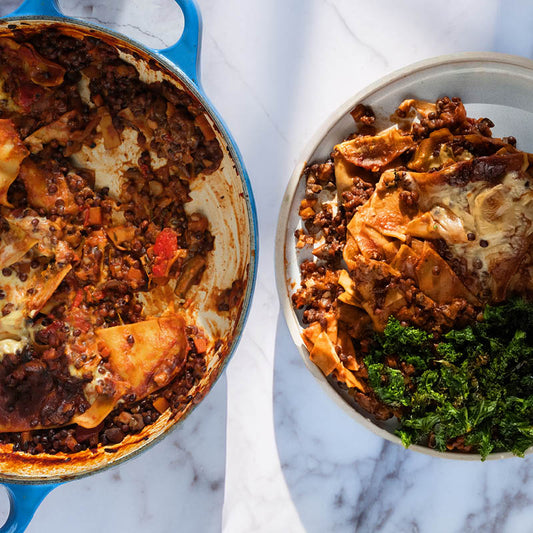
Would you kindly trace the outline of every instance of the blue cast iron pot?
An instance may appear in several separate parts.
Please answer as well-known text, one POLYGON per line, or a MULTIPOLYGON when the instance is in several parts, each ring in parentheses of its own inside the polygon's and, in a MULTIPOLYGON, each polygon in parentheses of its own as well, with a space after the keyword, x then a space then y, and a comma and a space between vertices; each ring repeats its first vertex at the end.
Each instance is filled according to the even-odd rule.
MULTIPOLYGON (((55 0, 26 0, 20 8, 0 21, 0 35, 8 33, 18 26, 37 30, 52 26, 76 36, 95 36, 116 47, 142 70, 154 72, 188 92, 201 103, 213 125, 225 155, 219 171, 211 175, 198 186, 195 194, 210 222, 215 238, 215 248, 208 272, 202 279, 203 300, 196 302, 199 317, 203 312, 214 311, 208 307, 214 299, 204 295, 226 288, 231 279, 243 279, 245 288, 242 304, 221 320, 217 334, 223 341, 222 348, 207 354, 212 363, 210 370, 194 392, 194 397, 178 420, 183 420, 210 389, 222 372, 236 347, 247 316, 255 283, 257 260, 257 218, 251 187, 242 158, 229 132, 205 95, 199 81, 199 57, 201 34, 201 17, 194 0, 175 0, 183 12, 185 24, 183 32, 177 44, 163 50, 153 50, 105 28, 62 16, 55 0)), ((0 445, 0 480, 8 490, 11 504, 9 516, 0 533, 24 531, 42 500, 57 484, 89 475, 118 464, 140 453, 168 434, 177 424, 168 410, 152 425, 146 427, 139 435, 129 435, 109 453, 100 448, 96 453, 86 451, 74 454, 40 455, 33 456, 20 452, 13 452, 8 445, 0 445)))

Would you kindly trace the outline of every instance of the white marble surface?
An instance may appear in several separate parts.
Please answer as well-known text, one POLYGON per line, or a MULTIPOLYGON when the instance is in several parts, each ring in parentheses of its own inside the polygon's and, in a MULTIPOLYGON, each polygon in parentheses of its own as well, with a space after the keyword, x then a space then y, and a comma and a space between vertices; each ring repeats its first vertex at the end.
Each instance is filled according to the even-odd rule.
MULTIPOLYGON (((58 487, 46 498, 27 531, 32 532, 222 532, 414 532, 529 532, 533 530, 533 457, 485 463, 453 462, 422 456, 385 442, 357 425, 328 398, 306 370, 290 338, 279 308, 274 280, 273 256, 276 218, 285 185, 304 146, 328 115, 351 95, 382 75, 420 59, 458 51, 499 51, 531 56, 533 52, 533 5, 526 0, 453 0, 442 2, 384 0, 377 2, 346 0, 198 0, 204 19, 202 77, 205 90, 228 124, 242 150, 257 199, 261 242, 259 276, 253 305, 243 339, 227 371, 206 400, 182 426, 146 454, 108 472, 58 487)), ((109 25, 154 47, 169 44, 178 36, 182 17, 172 0, 60 0, 64 12, 109 25)), ((21 2, 0 0, 0 14, 5 14, 21 2)), ((4 516, 7 502, 0 502, 4 516)))

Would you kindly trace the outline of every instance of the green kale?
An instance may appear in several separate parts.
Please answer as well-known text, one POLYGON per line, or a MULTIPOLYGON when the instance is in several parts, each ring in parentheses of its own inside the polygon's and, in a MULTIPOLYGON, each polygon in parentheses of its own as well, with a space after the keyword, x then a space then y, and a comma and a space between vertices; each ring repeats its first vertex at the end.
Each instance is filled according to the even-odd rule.
POLYGON ((457 350, 455 345, 451 342, 442 342, 437 345, 436 350, 438 355, 444 360, 453 363, 461 357, 461 352, 457 350))
POLYGON ((400 370, 394 369, 382 364, 370 364, 368 367, 368 378, 370 384, 379 398, 385 403, 393 407, 405 406, 408 405, 409 399, 407 395, 404 380, 404 376, 400 370))
POLYGON ((373 345, 365 360, 369 374, 369 382, 379 400, 394 408, 403 408, 398 433, 405 446, 428 443, 442 451, 452 448, 459 441, 462 448, 476 450, 483 460, 493 451, 510 451, 521 456, 533 443, 533 304, 521 299, 513 299, 501 305, 485 307, 482 321, 460 330, 453 330, 436 339, 419 328, 402 326, 399 321, 391 317, 383 334, 375 336, 373 345), (405 369, 405 365, 412 365, 414 371, 405 376, 400 369, 405 369))
POLYGON ((378 339, 378 343, 381 343, 380 351, 386 354, 393 354, 406 363, 411 364, 418 369, 424 369, 427 367, 426 360, 430 353, 431 339, 429 334, 415 327, 404 327, 398 320, 391 316, 389 320, 382 339, 378 339))

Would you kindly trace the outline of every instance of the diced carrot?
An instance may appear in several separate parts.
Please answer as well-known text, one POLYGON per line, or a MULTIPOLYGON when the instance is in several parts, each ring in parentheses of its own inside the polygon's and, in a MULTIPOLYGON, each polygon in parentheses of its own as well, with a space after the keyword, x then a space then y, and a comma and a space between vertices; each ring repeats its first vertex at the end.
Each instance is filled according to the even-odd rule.
POLYGON ((85 210, 84 226, 98 225, 102 225, 102 214, 101 207, 90 207, 85 210))
POLYGON ((316 214, 314 210, 310 207, 308 207, 300 211, 300 216, 305 220, 313 218, 316 214))
POLYGON ((206 337, 198 336, 200 337, 195 337, 194 340, 195 347, 198 353, 200 354, 205 352, 207 348, 207 342, 205 338, 206 337))
POLYGON ((152 402, 154 407, 160 414, 167 410, 169 406, 169 402, 163 397, 158 397, 152 402))

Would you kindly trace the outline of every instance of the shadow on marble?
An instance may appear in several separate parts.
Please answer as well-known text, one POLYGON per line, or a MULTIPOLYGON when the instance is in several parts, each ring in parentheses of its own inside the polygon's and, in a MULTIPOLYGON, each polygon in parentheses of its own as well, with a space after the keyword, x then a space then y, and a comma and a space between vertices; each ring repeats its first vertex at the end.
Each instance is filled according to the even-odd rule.
POLYGON ((8 15, 16 9, 22 4, 22 0, 2 0, 0 3, 0 17, 8 15))
MULTIPOLYGON (((146 45, 153 48, 163 48, 169 46, 177 41, 183 30, 183 16, 181 11, 174 0, 154 0, 148 3, 143 0, 114 0, 110 2, 106 0, 59 0, 60 9, 65 15, 96 24, 100 24, 121 33, 146 45)), ((0 16, 6 16, 16 9, 22 4, 22 0, 0 0, 0 16)))
POLYGON ((281 313, 277 325, 273 398, 276 442, 282 471, 294 505, 307 533, 333 531, 337 533, 360 532, 412 533, 425 532, 439 533, 466 532, 511 533, 530 532, 533 521, 533 457, 481 462, 461 462, 429 457, 383 440, 357 424, 329 398, 306 368, 291 338, 281 313))
MULTIPOLYGON (((59 0, 59 6, 62 13, 68 16, 107 27, 153 48, 164 48, 171 45, 177 41, 183 30, 183 16, 181 11, 174 0, 154 0, 148 3, 143 0, 114 0, 110 2, 106 0, 59 0)), ((0 16, 6 16, 16 9, 22 4, 22 0, 0 0, 0 16)))
POLYGON ((494 35, 493 49, 497 52, 518 55, 533 59, 533 33, 530 31, 533 24, 533 4, 528 0, 514 0, 511 5, 508 1, 503 0, 499 0, 498 5, 494 35))
POLYGON ((224 374, 206 398, 189 417, 165 438, 140 456, 108 471, 60 486, 50 493, 38 510, 27 532, 62 531, 62 524, 76 524, 75 530, 80 533, 91 533, 98 531, 128 533, 144 531, 162 533, 219 533, 222 528, 226 451, 226 426, 227 382, 224 374))
POLYGON ((152 0, 148 3, 144 0, 59 0, 60 9, 66 15, 96 24, 103 25, 153 48, 164 48, 177 41, 182 32, 183 26, 183 15, 175 0, 152 0))

